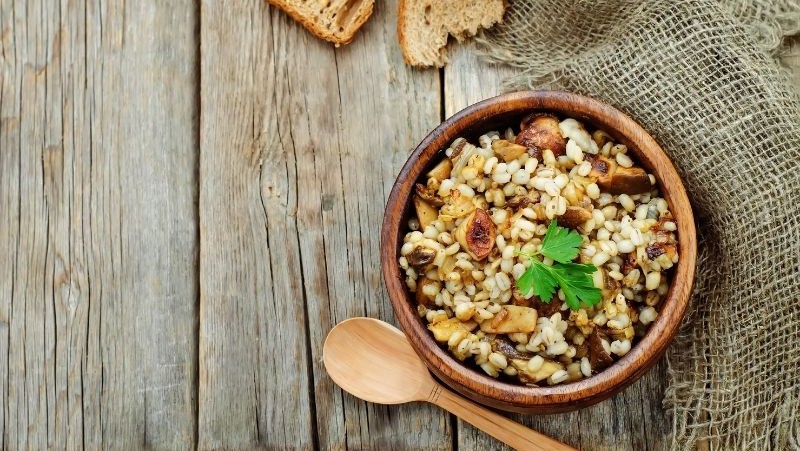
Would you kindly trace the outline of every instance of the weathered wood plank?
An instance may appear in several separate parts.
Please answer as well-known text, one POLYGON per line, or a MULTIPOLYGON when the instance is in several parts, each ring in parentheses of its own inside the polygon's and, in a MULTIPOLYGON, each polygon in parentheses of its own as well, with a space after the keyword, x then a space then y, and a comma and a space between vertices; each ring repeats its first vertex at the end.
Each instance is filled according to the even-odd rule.
POLYGON ((4 0, 0 2, 0 258, 0 395, 3 407, 0 435, 3 449, 66 449, 112 447, 190 448, 194 446, 195 412, 197 261, 196 188, 196 43, 194 32, 197 20, 192 2, 35 2, 4 0))
MULTIPOLYGON (((670 422, 661 406, 665 384, 665 366, 663 361, 639 381, 622 393, 609 400, 579 412, 538 417, 515 414, 510 417, 552 437, 581 449, 636 450, 642 449, 655 450, 664 448, 670 422)), ((500 84, 504 77, 513 74, 513 69, 488 65, 479 60, 470 44, 453 47, 449 64, 445 67, 445 112, 448 117, 470 104, 502 92, 500 84)), ((457 430, 459 450, 508 449, 470 425, 459 420, 457 430)))
MULTIPOLYGON (((311 284, 308 300, 310 318, 320 318, 310 325, 320 443, 321 449, 450 449, 452 444, 449 415, 434 407, 421 404, 389 407, 365 403, 341 392, 328 377, 321 362, 323 340, 332 326, 352 316, 368 316, 394 322, 394 316, 380 276, 379 233, 386 199, 396 176, 411 150, 441 119, 439 71, 415 71, 404 64, 396 36, 396 8, 394 4, 378 2, 372 17, 352 43, 335 51, 335 64, 327 67, 322 86, 330 86, 330 98, 316 108, 308 110, 310 124, 329 124, 329 129, 309 127, 311 140, 298 164, 303 179, 314 180, 314 189, 309 189, 299 217, 306 221, 300 235, 306 282, 320 280, 319 285, 311 284), (317 291, 313 287, 324 285, 326 289, 317 291), (328 122, 327 116, 339 119, 328 122)), ((298 69, 314 63, 310 52, 306 61, 298 61, 298 69)), ((318 93, 311 92, 305 102, 310 104, 318 93)), ((299 70, 295 77, 305 79, 299 70)), ((304 55, 299 48, 293 54, 304 55)))
POLYGON ((366 404, 342 393, 328 378, 320 361, 324 337, 335 323, 356 314, 393 318, 379 275, 378 239, 384 201, 397 170, 415 142, 439 121, 439 80, 436 71, 416 76, 402 65, 397 47, 385 55, 383 43, 394 47, 394 10, 380 5, 355 42, 338 50, 316 39, 280 12, 261 2, 224 4, 205 2, 202 14, 202 65, 201 218, 202 264, 200 394, 200 447, 286 447, 309 448, 316 443, 322 449, 450 448, 448 416, 428 406, 385 407, 366 404))
MULTIPOLYGON (((281 17, 271 13, 264 2, 227 2, 203 1, 201 9, 201 178, 200 199, 201 267, 199 429, 199 448, 311 448, 315 442, 310 391, 304 289, 297 231, 298 186, 307 186, 307 181, 298 180, 297 157, 304 149, 294 144, 290 122, 307 108, 287 89, 293 75, 286 69, 296 56, 281 50, 295 37, 284 36, 279 39, 281 17)), ((291 86, 299 92, 313 86, 291 86)), ((306 140, 307 130, 297 132, 306 140)))

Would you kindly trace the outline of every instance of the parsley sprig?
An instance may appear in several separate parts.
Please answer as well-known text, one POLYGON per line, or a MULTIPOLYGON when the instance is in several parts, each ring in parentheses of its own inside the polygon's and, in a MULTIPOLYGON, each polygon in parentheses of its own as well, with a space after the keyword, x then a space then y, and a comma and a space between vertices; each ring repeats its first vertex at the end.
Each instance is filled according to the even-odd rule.
POLYGON ((599 303, 601 299, 601 290, 595 287, 591 276, 597 269, 594 265, 573 263, 579 251, 579 247, 582 243, 582 237, 576 232, 557 225, 555 221, 551 221, 543 240, 541 248, 538 252, 531 254, 518 251, 518 255, 523 255, 528 257, 532 263, 516 281, 516 285, 520 292, 527 296, 532 294, 538 297, 545 303, 550 303, 558 286, 563 292, 568 306, 574 310, 578 310, 582 303, 589 306, 599 303), (539 259, 539 255, 550 258, 555 262, 552 266, 546 264, 539 259))

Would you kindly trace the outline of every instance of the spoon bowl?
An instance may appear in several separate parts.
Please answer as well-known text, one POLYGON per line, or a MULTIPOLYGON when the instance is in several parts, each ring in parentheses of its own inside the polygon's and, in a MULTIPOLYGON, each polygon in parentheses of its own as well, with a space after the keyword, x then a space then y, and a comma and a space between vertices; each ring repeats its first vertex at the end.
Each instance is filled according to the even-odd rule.
POLYGON ((370 318, 352 318, 341 323, 332 329, 327 337, 323 346, 323 362, 331 378, 342 388, 355 396, 368 401, 383 404, 396 404, 425 399, 435 384, 426 367, 416 354, 403 333, 395 327, 382 321, 370 318))

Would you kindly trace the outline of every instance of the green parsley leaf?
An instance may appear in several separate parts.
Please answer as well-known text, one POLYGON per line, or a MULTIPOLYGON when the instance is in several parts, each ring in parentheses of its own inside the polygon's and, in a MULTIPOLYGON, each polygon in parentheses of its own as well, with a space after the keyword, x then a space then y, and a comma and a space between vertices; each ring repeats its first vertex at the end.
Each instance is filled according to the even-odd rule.
POLYGON ((551 268, 535 258, 531 258, 531 265, 522 275, 517 281, 517 288, 526 296, 533 294, 546 302, 550 301, 557 286, 558 282, 551 270, 551 268))
POLYGON ((576 231, 561 227, 553 219, 550 223, 543 241, 540 253, 545 256, 559 263, 569 263, 578 255, 579 248, 584 239, 576 231))
POLYGON ((533 267, 535 263, 532 262, 531 266, 527 268, 523 273, 516 281, 516 287, 525 297, 533 295, 534 286, 536 282, 536 278, 537 274, 534 273, 535 269, 531 267, 533 267))
POLYGON ((595 305, 601 301, 601 291, 594 286, 593 280, 590 274, 597 270, 593 265, 582 265, 572 264, 574 268, 568 268, 563 264, 558 264, 553 267, 553 271, 564 294, 567 305, 574 310, 579 310, 582 301, 587 306, 595 305))
POLYGON ((534 295, 540 298, 544 303, 549 303, 559 286, 563 292, 568 306, 574 310, 578 310, 582 304, 589 306, 599 303, 601 299, 601 290, 595 287, 592 275, 597 269, 594 265, 573 263, 572 261, 577 255, 579 246, 582 242, 582 237, 575 232, 562 227, 557 226, 555 221, 551 221, 542 243, 541 251, 533 255, 517 252, 517 255, 522 255, 528 257, 531 263, 524 273, 516 280, 516 285, 520 292, 527 296, 534 295), (536 257, 540 254, 555 260, 553 266, 547 265, 536 257))
POLYGON ((597 267, 592 264, 580 264, 569 262, 571 263, 564 263, 557 265, 561 268, 566 271, 571 272, 579 272, 581 273, 592 274, 597 271, 597 267))

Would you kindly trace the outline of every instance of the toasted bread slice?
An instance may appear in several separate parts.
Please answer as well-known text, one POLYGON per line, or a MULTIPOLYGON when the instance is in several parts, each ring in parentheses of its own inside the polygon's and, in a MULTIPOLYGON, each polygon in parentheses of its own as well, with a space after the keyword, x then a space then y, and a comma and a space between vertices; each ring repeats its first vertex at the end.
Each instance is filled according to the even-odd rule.
POLYGON ((476 35, 480 28, 487 29, 501 21, 506 7, 505 0, 400 0, 398 10, 398 36, 405 61, 411 65, 421 67, 437 66, 442 67, 447 61, 444 49, 450 34, 460 41, 467 37, 476 35))
POLYGON ((355 34, 371 15, 373 10, 374 0, 266 0, 271 4, 281 9, 317 37, 333 43, 337 46, 351 42, 355 34))

